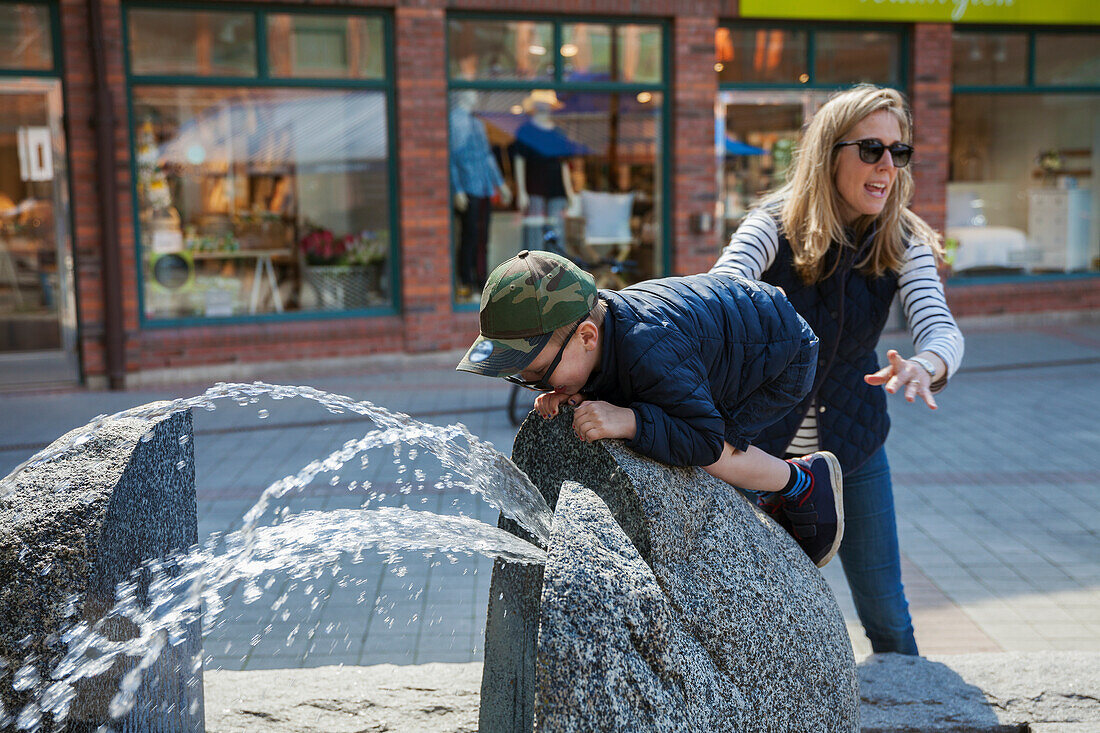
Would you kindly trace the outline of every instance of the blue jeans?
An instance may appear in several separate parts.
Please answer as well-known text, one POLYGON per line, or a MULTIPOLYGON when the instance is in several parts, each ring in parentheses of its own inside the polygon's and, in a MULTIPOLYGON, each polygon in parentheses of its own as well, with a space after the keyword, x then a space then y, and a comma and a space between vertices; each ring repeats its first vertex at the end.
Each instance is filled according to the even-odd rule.
POLYGON ((852 594, 858 615, 875 653, 894 652, 912 655, 918 654, 914 633, 902 582, 891 476, 885 449, 880 447, 858 470, 844 474, 843 481, 845 530, 839 554, 852 594))

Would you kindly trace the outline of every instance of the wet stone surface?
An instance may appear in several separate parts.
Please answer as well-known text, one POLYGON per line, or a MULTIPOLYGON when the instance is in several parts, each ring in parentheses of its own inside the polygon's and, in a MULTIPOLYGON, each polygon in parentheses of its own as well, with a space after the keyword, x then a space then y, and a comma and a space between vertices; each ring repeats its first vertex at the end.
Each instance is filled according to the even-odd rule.
POLYGON ((542 589, 534 701, 536 725, 550 729, 651 730, 858 730, 859 722, 858 682, 853 654, 841 613, 825 580, 785 532, 728 486, 697 469, 669 468, 633 453, 616 440, 585 445, 571 431, 571 412, 565 411, 554 420, 528 419, 516 441, 514 457, 557 510, 542 589))
MULTIPOLYGON (((0 661, 0 699, 9 713, 37 717, 24 706, 50 683, 49 673, 63 648, 59 635, 69 620, 96 620, 115 604, 115 587, 145 560, 185 550, 198 539, 190 413, 184 412, 150 421, 136 418, 108 421, 85 440, 86 426, 60 437, 55 445, 77 442, 67 453, 0 481, 0 620, 0 661), (13 676, 21 674, 22 679, 12 688, 13 676)), ((80 683, 70 718, 106 721, 106 707, 123 669, 99 679, 97 684, 80 683)), ((187 655, 198 653, 198 627, 181 650, 187 655)), ((116 631, 125 638, 128 630, 121 628, 116 631)))

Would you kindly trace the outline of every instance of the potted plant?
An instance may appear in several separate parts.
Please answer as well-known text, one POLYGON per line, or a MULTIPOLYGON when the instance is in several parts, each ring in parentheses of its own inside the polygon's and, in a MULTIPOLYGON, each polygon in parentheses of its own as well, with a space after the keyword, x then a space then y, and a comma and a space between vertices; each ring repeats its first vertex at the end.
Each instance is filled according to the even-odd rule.
POLYGON ((304 262, 303 271, 305 282, 316 292, 321 308, 327 310, 340 310, 362 308, 371 304, 381 292, 382 273, 386 257, 386 248, 380 237, 369 231, 337 237, 328 228, 312 227, 298 244, 304 262))

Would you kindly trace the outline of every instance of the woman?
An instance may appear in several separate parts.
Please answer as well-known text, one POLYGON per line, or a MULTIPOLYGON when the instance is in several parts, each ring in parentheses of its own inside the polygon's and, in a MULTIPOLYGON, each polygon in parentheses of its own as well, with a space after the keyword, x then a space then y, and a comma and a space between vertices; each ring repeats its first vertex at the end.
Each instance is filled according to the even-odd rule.
MULTIPOLYGON (((903 97, 893 90, 863 84, 835 96, 818 111, 802 136, 789 182, 769 195, 743 222, 713 268, 779 285, 822 340, 812 393, 795 410, 766 430, 757 443, 775 455, 800 455, 823 449, 837 454, 844 472, 845 535, 839 552, 861 622, 875 652, 918 653, 902 582, 890 473, 884 446, 889 426, 885 393, 901 392, 909 403, 919 399, 936 410, 935 393, 942 389, 961 361, 964 340, 946 304, 936 268, 943 251, 938 235, 908 208, 914 185, 908 165, 913 151, 911 117, 903 97), (917 353, 907 359, 890 349, 887 364, 880 369, 875 351, 895 294, 899 294, 917 353)), ((778 518, 777 506, 766 506, 778 518)))

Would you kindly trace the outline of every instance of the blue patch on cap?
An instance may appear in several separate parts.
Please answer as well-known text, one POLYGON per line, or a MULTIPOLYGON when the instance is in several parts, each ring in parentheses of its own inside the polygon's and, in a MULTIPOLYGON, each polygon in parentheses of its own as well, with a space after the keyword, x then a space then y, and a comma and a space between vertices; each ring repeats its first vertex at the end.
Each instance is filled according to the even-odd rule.
POLYGON ((479 363, 490 357, 493 351, 493 344, 489 341, 484 341, 476 345, 468 357, 468 361, 472 363, 479 363))

